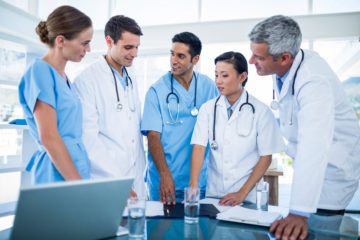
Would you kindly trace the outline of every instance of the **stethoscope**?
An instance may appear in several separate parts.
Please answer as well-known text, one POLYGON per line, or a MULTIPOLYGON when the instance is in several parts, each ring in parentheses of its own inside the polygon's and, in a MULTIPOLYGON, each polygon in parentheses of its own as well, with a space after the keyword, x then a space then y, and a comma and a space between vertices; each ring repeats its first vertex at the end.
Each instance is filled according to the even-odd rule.
MULTIPOLYGON (((166 123, 171 125, 179 123, 183 123, 183 121, 181 119, 180 121, 178 120, 179 116, 180 106, 180 99, 179 97, 174 91, 173 83, 174 79, 173 74, 171 74, 171 90, 168 94, 166 98, 166 101, 169 114, 170 118, 171 121, 167 121, 166 123), (170 109, 170 97, 173 96, 174 96, 176 100, 177 106, 177 110, 175 118, 174 117, 171 112, 170 109)), ((194 105, 190 113, 191 113, 192 116, 197 116, 199 111, 196 105, 197 91, 197 77, 195 73, 193 73, 193 74, 195 81, 195 88, 194 105)))
MULTIPOLYGON (((298 71, 304 59, 304 52, 301 48, 300 50, 302 55, 301 58, 301 60, 294 74, 292 85, 292 96, 294 99, 295 89, 295 83, 298 71)), ((272 101, 270 105, 271 109, 276 110, 278 110, 280 106, 279 102, 275 100, 275 91, 273 88, 273 94, 272 101)), ((289 125, 292 125, 293 123, 292 114, 293 116, 294 105, 291 110, 291 115, 289 123, 289 125)))
MULTIPOLYGON (((115 106, 116 111, 120 112, 123 108, 123 104, 121 103, 120 99, 116 77, 114 71, 107 60, 106 55, 104 57, 106 62, 110 69, 112 73, 114 82, 115 84, 115 88, 117 100, 116 107, 115 106)), ((129 89, 129 81, 131 85, 131 88, 133 88, 133 84, 132 80, 129 75, 126 69, 127 68, 123 66, 122 68, 125 74, 126 74, 126 78, 125 83, 126 81, 126 90, 128 93, 129 89)), ((131 100, 129 100, 129 105, 130 111, 134 112, 136 110, 135 105, 133 100, 133 96, 132 96, 131 97, 131 100)), ((131 96, 132 95, 132 92, 131 90, 131 96)))
MULTIPOLYGON (((218 149, 218 145, 216 141, 216 131, 215 133, 216 125, 216 116, 217 104, 221 96, 221 94, 216 100, 215 102, 214 109, 213 127, 213 138, 211 143, 210 146, 212 150, 216 150, 218 149)), ((247 105, 250 106, 252 111, 253 115, 255 114, 255 107, 249 101, 249 95, 247 91, 246 93, 246 102, 241 104, 239 108, 239 112, 241 112, 242 108, 247 105)), ((245 134, 238 133, 242 136, 246 136, 250 133, 249 132, 245 134)))

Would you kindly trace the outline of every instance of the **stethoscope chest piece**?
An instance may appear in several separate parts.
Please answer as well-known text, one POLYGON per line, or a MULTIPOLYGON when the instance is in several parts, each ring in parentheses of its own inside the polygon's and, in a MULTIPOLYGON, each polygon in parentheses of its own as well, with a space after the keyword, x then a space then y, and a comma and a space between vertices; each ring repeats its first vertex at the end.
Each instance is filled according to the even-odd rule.
POLYGON ((279 103, 277 101, 273 100, 270 104, 271 109, 276 110, 280 109, 279 108, 279 103))
POLYGON ((195 107, 193 107, 191 111, 191 115, 193 116, 197 116, 199 112, 197 108, 195 107))
POLYGON ((218 148, 218 143, 217 145, 216 141, 212 141, 210 145, 210 146, 212 150, 217 150, 218 148))
POLYGON ((116 105, 116 111, 120 112, 122 110, 123 106, 119 101, 116 105))

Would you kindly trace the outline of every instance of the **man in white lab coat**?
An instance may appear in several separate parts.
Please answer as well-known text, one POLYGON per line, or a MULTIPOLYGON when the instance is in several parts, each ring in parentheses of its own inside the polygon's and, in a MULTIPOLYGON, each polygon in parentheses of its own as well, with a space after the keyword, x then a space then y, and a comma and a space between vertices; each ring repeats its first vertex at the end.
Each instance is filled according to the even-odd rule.
POLYGON ((133 19, 120 15, 110 18, 105 27, 105 40, 108 47, 107 55, 100 56, 98 60, 83 71, 75 80, 75 85, 83 106, 83 139, 91 164, 91 178, 119 177, 128 177, 135 176, 134 186, 132 194, 142 198, 147 196, 144 182, 145 156, 140 128, 141 105, 139 99, 137 85, 134 79, 129 76, 126 67, 130 67, 134 59, 137 55, 138 48, 140 44, 141 28, 133 19))
POLYGON ((307 220, 310 213, 329 215, 344 214, 344 210, 351 200, 358 187, 360 174, 360 130, 358 121, 338 78, 326 62, 316 52, 300 49, 302 37, 298 24, 291 18, 284 16, 273 16, 257 24, 249 34, 252 55, 249 62, 254 64, 259 75, 273 75, 273 87, 277 100, 272 102, 272 108, 279 111, 281 131, 288 142, 286 153, 294 159, 294 171, 289 214, 286 218, 273 223, 270 230, 275 233, 276 238, 284 238, 305 239, 308 231, 307 220))

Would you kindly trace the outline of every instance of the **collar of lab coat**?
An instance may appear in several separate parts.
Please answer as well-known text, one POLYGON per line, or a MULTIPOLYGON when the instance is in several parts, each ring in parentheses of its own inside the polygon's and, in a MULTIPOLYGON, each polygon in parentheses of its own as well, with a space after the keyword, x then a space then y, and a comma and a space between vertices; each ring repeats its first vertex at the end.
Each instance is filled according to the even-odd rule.
MULTIPOLYGON (((247 91, 244 89, 240 97, 240 101, 237 106, 233 113, 228 121, 228 123, 230 123, 235 119, 236 119, 239 113, 239 109, 242 104, 246 102, 246 96, 247 91)), ((222 95, 217 103, 217 108, 219 112, 218 113, 222 112, 221 113, 222 117, 228 118, 226 101, 226 97, 222 95)), ((249 95, 249 103, 251 103, 250 94, 249 95)))
POLYGON ((295 72, 301 61, 301 52, 300 49, 296 56, 287 76, 284 80, 281 92, 279 92, 276 82, 276 77, 275 73, 272 77, 273 77, 273 89, 275 90, 277 97, 278 101, 282 101, 280 100, 285 97, 288 93, 291 94, 292 94, 292 87, 293 79, 295 72))
POLYGON ((104 55, 99 56, 100 60, 99 58, 100 62, 100 70, 103 71, 104 74, 108 74, 111 75, 111 79, 113 82, 113 77, 110 67, 104 57, 104 55))

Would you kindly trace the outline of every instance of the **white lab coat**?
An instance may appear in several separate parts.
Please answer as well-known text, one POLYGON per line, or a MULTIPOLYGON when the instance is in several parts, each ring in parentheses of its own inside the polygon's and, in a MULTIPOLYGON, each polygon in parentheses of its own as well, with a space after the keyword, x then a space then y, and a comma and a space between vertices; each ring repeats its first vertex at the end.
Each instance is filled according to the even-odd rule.
MULTIPOLYGON (((216 141, 218 145, 218 150, 211 149, 210 158, 208 165, 208 171, 206 195, 209 197, 216 197, 220 198, 231 192, 239 191, 251 174, 260 157, 266 155, 270 155, 274 153, 283 151, 285 147, 281 133, 277 123, 270 109, 264 104, 249 94, 249 101, 255 108, 255 115, 249 106, 245 105, 239 113, 240 106, 246 102, 246 93, 244 91, 238 104, 230 119, 228 119, 225 97, 222 95, 217 103, 216 118, 216 141), (250 126, 245 128, 250 130, 249 135, 245 137, 238 134, 238 120, 241 127, 250 126), (253 118, 253 121, 248 121, 253 118)), ((213 132, 214 106, 216 99, 212 99, 204 104, 200 109, 199 113, 192 137, 191 144, 196 144, 204 146, 213 141, 213 132)), ((256 202, 256 193, 254 188, 248 195, 246 201, 256 202)))
POLYGON ((354 112, 337 77, 327 64, 317 53, 305 50, 305 58, 299 69, 295 83, 295 97, 292 96, 292 84, 295 71, 301 61, 301 52, 298 53, 279 94, 274 75, 274 86, 279 102, 280 128, 288 143, 286 153, 294 159, 294 171, 290 205, 290 209, 306 212, 315 212, 317 208, 338 210, 343 209, 347 206, 357 188, 360 175, 360 128, 354 112), (292 118, 292 125, 289 124, 292 118))
POLYGON ((91 164, 91 178, 117 177, 126 177, 135 176, 134 189, 139 197, 146 197, 146 190, 144 181, 145 159, 142 136, 140 132, 140 125, 141 107, 136 82, 132 77, 133 88, 129 82, 130 91, 126 92, 117 78, 118 93, 124 108, 120 111, 116 110, 117 99, 113 75, 103 56, 100 59, 86 69, 76 78, 74 83, 81 100, 83 108, 83 140, 88 153, 91 164), (134 112, 130 111, 129 101, 133 101, 136 109, 134 112))

